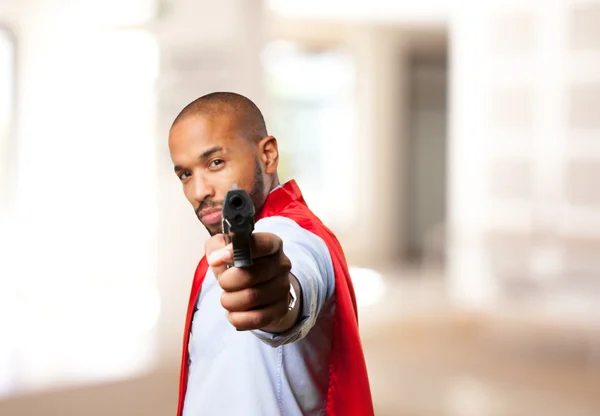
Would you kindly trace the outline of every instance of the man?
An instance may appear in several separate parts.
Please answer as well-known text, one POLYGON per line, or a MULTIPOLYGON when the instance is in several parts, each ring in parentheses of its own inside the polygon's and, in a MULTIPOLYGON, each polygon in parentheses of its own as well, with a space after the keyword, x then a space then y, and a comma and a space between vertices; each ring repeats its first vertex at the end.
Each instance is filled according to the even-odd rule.
POLYGON ((335 237, 308 208, 295 181, 280 185, 277 172, 279 159, 277 139, 268 135, 262 113, 251 100, 234 93, 212 93, 196 100, 184 108, 175 120, 169 134, 169 147, 176 174, 181 181, 185 195, 211 236, 205 245, 205 253, 196 270, 189 305, 184 337, 178 415, 188 416, 205 415, 312 415, 367 416, 373 414, 368 378, 357 326, 356 302, 343 251, 335 237), (253 265, 248 268, 227 267, 232 261, 232 248, 221 233, 221 211, 225 194, 234 184, 247 191, 255 206, 256 222, 252 240, 253 265))

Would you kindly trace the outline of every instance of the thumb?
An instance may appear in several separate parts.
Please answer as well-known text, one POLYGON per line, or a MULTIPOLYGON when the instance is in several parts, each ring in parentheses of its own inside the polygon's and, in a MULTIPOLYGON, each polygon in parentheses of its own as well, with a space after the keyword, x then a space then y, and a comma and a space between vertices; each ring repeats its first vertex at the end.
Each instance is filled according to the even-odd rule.
POLYGON ((224 265, 233 261, 233 249, 232 244, 228 244, 225 234, 218 234, 211 237, 205 244, 205 252, 208 264, 212 267, 219 267, 224 265))

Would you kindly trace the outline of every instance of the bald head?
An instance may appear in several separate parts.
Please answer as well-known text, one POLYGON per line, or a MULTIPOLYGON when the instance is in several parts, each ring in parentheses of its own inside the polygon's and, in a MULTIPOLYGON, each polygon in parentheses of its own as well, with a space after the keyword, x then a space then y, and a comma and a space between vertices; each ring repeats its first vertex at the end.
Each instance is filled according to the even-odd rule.
POLYGON ((222 206, 226 194, 234 184, 243 189, 250 195, 257 211, 261 209, 270 191, 279 184, 277 172, 279 157, 277 138, 267 135, 264 119, 260 111, 252 101, 242 95, 226 92, 216 92, 201 97, 186 106, 175 119, 169 133, 169 149, 175 172, 182 183, 185 195, 194 208, 197 216, 211 234, 221 233, 221 219, 215 214, 222 206))
POLYGON ((239 133, 249 140, 257 142, 264 138, 268 135, 264 118, 260 110, 253 101, 242 95, 231 92, 214 92, 196 99, 185 107, 176 118, 173 123, 172 128, 181 121, 191 117, 199 116, 204 117, 212 117, 225 116, 233 120, 239 129, 239 133))

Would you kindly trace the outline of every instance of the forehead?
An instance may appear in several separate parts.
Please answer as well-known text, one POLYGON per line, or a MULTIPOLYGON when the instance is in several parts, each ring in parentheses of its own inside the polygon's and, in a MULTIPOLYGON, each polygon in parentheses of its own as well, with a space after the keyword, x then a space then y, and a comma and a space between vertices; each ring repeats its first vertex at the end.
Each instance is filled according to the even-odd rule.
POLYGON ((186 152, 195 148, 199 149, 216 146, 231 147, 239 141, 243 139, 237 122, 232 115, 199 116, 189 116, 175 124, 172 128, 169 135, 169 148, 172 153, 180 150, 186 152))

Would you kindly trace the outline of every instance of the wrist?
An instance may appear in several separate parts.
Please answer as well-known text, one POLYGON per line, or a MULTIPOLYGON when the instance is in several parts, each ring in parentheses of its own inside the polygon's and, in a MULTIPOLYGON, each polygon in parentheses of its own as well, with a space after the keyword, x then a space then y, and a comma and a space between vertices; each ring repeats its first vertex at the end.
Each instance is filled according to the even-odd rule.
POLYGON ((288 295, 288 312, 278 323, 267 326, 269 327, 262 328, 263 331, 273 333, 282 333, 293 327, 298 322, 302 308, 302 289, 296 277, 290 273, 289 275, 290 283, 290 289, 288 295))

